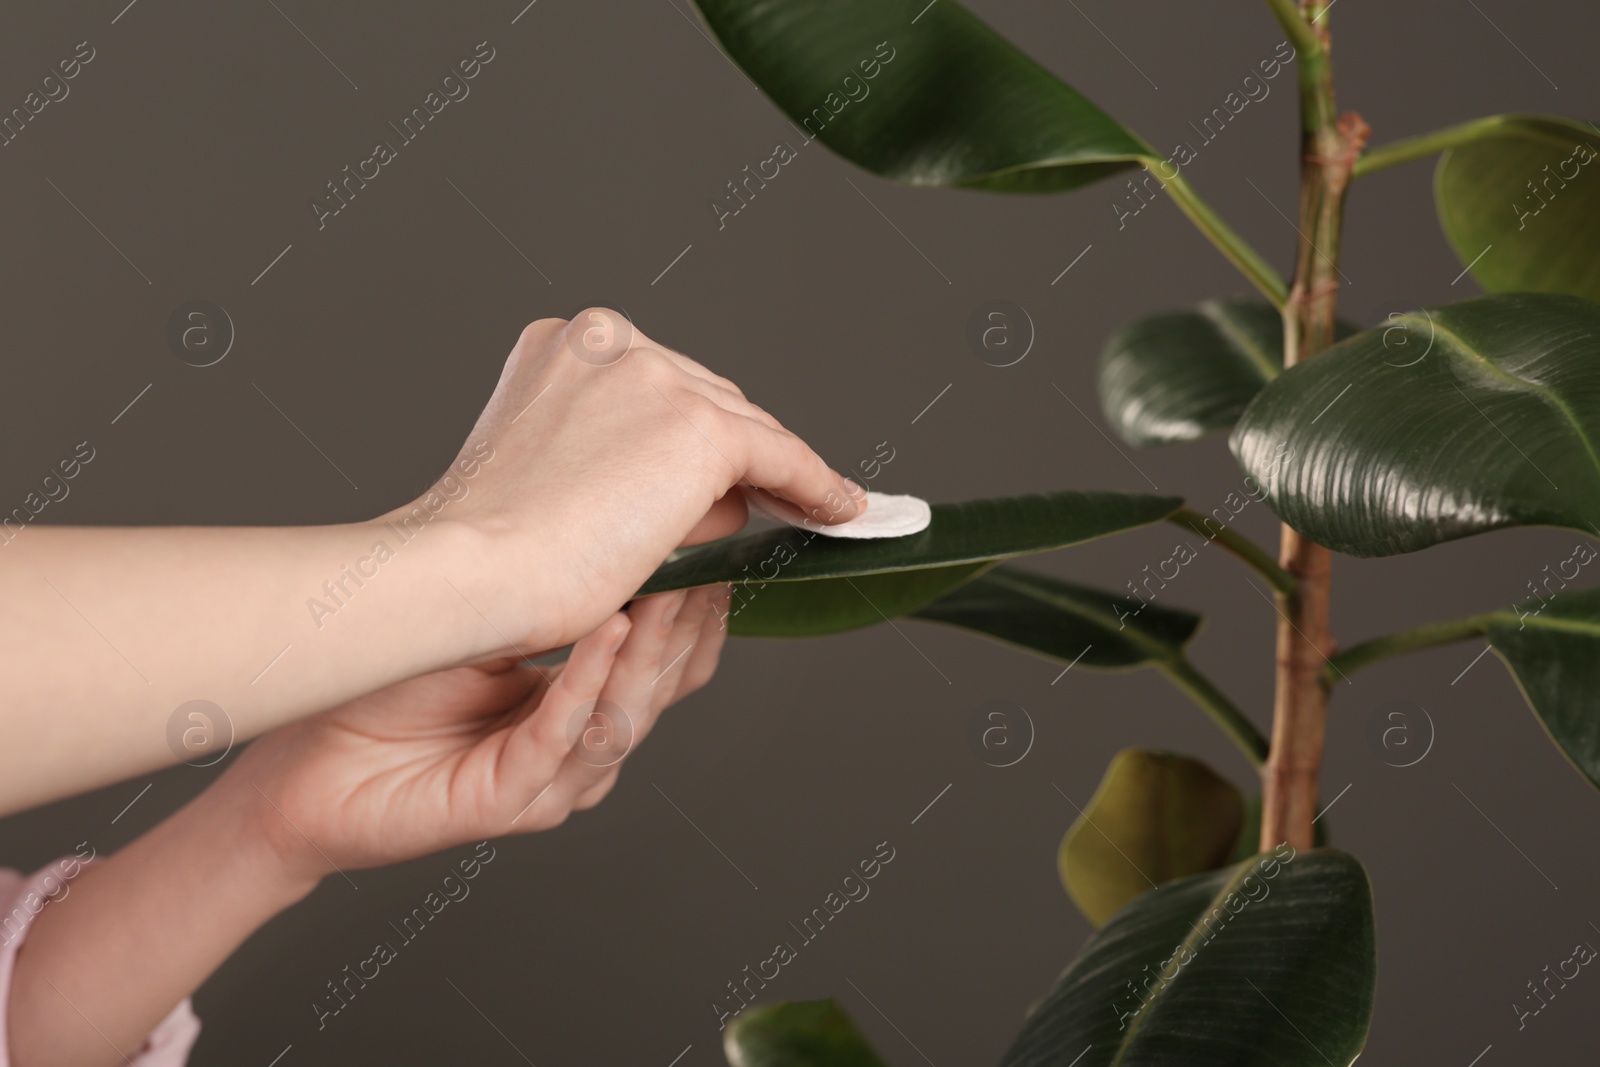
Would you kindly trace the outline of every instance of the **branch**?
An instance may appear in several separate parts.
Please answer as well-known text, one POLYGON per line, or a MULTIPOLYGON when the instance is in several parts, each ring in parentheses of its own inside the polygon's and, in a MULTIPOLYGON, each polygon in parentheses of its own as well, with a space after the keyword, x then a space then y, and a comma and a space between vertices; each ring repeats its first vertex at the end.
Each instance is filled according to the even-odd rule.
POLYGON ((1568 143, 1518 123, 1525 116, 1511 115, 1498 115, 1478 119, 1399 141, 1368 151, 1359 158, 1354 167, 1353 176, 1360 177, 1386 168, 1429 156, 1452 148, 1510 130, 1531 139, 1547 140, 1563 148, 1568 143))
POLYGON ((1224 526, 1215 534, 1208 533, 1204 524, 1209 521, 1207 517, 1187 507, 1182 507, 1167 517, 1167 521, 1184 526, 1217 542, 1265 578, 1278 593, 1286 597, 1294 595, 1298 584, 1295 578, 1281 567, 1271 555, 1252 540, 1224 526))
POLYGON ((1260 732, 1227 697, 1223 694, 1185 658, 1180 656, 1176 659, 1159 663, 1159 668, 1173 684, 1200 706, 1222 729, 1250 761, 1253 766, 1260 767, 1267 757, 1268 743, 1260 732))
POLYGON ((1333 656, 1324 671, 1323 679, 1325 687, 1331 686, 1336 672, 1349 673, 1367 665, 1398 655, 1484 635, 1490 621, 1488 616, 1474 616, 1466 618, 1424 625, 1362 642, 1333 656))
MULTIPOLYGON (((1207 204, 1178 172, 1169 178, 1155 169, 1155 176, 1171 194, 1175 202, 1204 235, 1279 309, 1284 308, 1288 295, 1288 287, 1282 276, 1207 204)), ((1148 170, 1170 164, 1154 157, 1144 157, 1142 161, 1148 170)))
POLYGON ((1289 37, 1298 54, 1307 55, 1320 52, 1324 45, 1315 30, 1300 13, 1294 0, 1267 0, 1267 4, 1289 37))

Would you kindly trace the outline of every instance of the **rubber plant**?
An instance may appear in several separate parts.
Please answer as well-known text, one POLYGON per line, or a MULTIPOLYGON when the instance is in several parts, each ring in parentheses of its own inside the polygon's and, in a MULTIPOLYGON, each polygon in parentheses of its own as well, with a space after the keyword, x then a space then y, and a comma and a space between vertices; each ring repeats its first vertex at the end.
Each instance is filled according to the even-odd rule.
MULTIPOLYGON (((1332 556, 1397 554, 1502 527, 1542 523, 1600 535, 1600 175, 1584 173, 1600 145, 1600 128, 1537 114, 1493 116, 1370 150, 1363 118, 1336 110, 1330 54, 1330 6, 1320 0, 1265 0, 1287 38, 1276 57, 1297 71, 1301 125, 1298 242, 1288 282, 1187 184, 1180 152, 1166 157, 951 0, 697 0, 710 35, 796 125, 850 162, 891 181, 1014 193, 1064 192, 1132 170, 1135 189, 1166 193, 1260 293, 1261 301, 1214 301, 1135 322, 1109 341, 1099 369, 1103 417, 1132 445, 1165 445, 1225 429, 1251 489, 1284 522, 1276 556, 1229 526, 1229 508, 1203 515, 1171 497, 1076 491, 938 506, 926 532, 876 543, 832 541, 796 528, 738 536, 669 562, 645 591, 734 582, 733 632, 774 637, 832 633, 905 615, 964 629, 1088 669, 1157 668, 1208 713, 1260 770, 1261 796, 1248 799, 1204 764, 1180 755, 1132 751, 1120 754, 1058 854, 1066 889, 1097 930, 1026 1020, 1003 1065, 1252 1064, 1315 1067, 1352 1062, 1365 1043, 1376 984, 1371 888, 1360 862, 1316 839, 1325 718, 1332 682, 1385 657, 1471 637, 1488 639, 1552 738, 1581 773, 1600 786, 1600 726, 1586 697, 1600 687, 1600 590, 1372 638, 1341 650, 1328 630, 1332 556), (1163 521, 1225 547, 1270 586, 1277 605, 1275 702, 1269 740, 1184 655, 1197 615, 1031 573, 1008 561, 1163 521), (1353 181, 1386 167, 1438 155, 1434 194, 1446 238, 1488 295, 1354 329, 1337 320, 1342 213, 1353 181)), ((833 1001, 750 1006, 727 1025, 726 1051, 740 1065, 882 1064, 833 1001)))

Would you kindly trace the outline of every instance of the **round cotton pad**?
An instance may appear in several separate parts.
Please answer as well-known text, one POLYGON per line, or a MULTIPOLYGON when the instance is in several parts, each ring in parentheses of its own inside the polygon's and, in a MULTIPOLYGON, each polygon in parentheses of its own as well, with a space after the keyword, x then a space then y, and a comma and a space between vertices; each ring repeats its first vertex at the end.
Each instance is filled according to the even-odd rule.
POLYGON ((931 508, 927 502, 915 496, 867 492, 868 507, 863 514, 843 524, 825 525, 812 519, 795 506, 751 487, 744 487, 747 500, 758 510, 781 521, 830 537, 860 539, 880 539, 906 536, 920 532, 931 524, 931 508))

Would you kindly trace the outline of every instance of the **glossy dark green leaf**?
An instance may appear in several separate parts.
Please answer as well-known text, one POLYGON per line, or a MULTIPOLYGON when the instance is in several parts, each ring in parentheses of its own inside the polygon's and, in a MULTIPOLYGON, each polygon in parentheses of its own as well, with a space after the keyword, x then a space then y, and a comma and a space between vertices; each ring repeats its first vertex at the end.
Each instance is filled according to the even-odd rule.
POLYGON ((1347 1067, 1362 1050, 1371 1016, 1375 983, 1375 940, 1370 886, 1361 864, 1345 853, 1327 849, 1294 853, 1287 846, 1250 862, 1171 883, 1137 897, 1094 935, 1048 996, 1033 1011, 1001 1067, 1311 1067, 1347 1067))
POLYGON ((1504 116, 1491 135, 1445 151, 1435 171, 1435 197, 1443 230, 1463 264, 1471 264, 1472 275, 1487 291, 1520 291, 1561 292, 1600 302, 1600 164, 1600 130, 1589 124, 1551 116, 1515 115, 1504 116))
POLYGON ((915 184, 954 185, 1013 191, 1050 191, 1074 188, 1126 168, 1156 153, 1090 102, 1010 44, 954 0, 870 0, 696 0, 708 24, 729 55, 797 125, 796 152, 815 137, 853 163, 886 178, 915 184))
POLYGON ((830 538, 791 526, 729 538, 666 564, 647 581, 640 595, 723 582, 757 585, 847 577, 976 563, 1053 550, 1163 520, 1182 504, 1179 498, 1105 492, 1061 492, 933 505, 930 527, 910 536, 873 540, 830 538))
MULTIPOLYGON (((1283 370, 1283 324, 1278 310, 1266 302, 1241 300, 1206 301, 1195 308, 1140 318, 1113 336, 1102 353, 1099 374, 1099 391, 1102 408, 1113 429, 1129 443, 1144 446, 1196 439, 1212 431, 1229 428, 1260 389, 1283 370)), ((1356 328, 1341 322, 1339 337, 1355 334, 1356 328)))
POLYGON ((784 637, 813 636, 841 632, 883 622, 915 611, 994 565, 990 561, 840 578, 737 585, 729 609, 729 631, 736 636, 784 637))
POLYGON ((1068 663, 1090 668, 1124 668, 1177 661, 1202 620, 1197 615, 1002 565, 915 612, 913 617, 956 626, 1068 663))
POLYGON ((884 1061, 877 1056, 835 1000, 784 1003, 746 1008, 728 1027, 724 1039, 724 1050, 731 1067, 885 1067, 884 1061))
POLYGON ((1389 326, 1361 333, 1281 375, 1261 391, 1241 417, 1230 442, 1240 464, 1267 490, 1267 502, 1284 521, 1321 544, 1352 555, 1373 556, 1406 552, 1492 529, 1521 525, 1557 525, 1590 531, 1600 515, 1600 305, 1569 296, 1527 293, 1492 296, 1393 317, 1389 326))
MULTIPOLYGON (((1530 706, 1558 746, 1595 787, 1600 788, 1600 712, 1596 705, 1596 694, 1600 692, 1600 589, 1563 592, 1561 580, 1543 582, 1550 599, 1529 601, 1508 612, 1495 612, 1484 616, 1489 644, 1507 665, 1530 706)), ((1580 545, 1576 554, 1565 562, 1594 560, 1596 552, 1592 546, 1580 545)))
POLYGON ((1237 788, 1201 761, 1175 754, 1127 748, 1113 758, 1095 794, 1068 830, 1057 853, 1060 878, 1077 907, 1093 925, 1100 926, 1134 898, 1170 880, 1213 870, 1227 863, 1240 831, 1245 801, 1237 788))

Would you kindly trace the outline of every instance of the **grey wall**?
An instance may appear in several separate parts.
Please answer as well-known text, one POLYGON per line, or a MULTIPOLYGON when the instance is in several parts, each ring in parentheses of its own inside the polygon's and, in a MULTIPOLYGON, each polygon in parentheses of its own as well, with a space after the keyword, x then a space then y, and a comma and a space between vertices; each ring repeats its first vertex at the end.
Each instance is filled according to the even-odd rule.
MULTIPOLYGON (((454 454, 522 324, 599 302, 624 307, 647 331, 728 375, 843 468, 890 441, 897 457, 876 485, 942 500, 1070 487, 1176 491, 1209 510, 1240 478, 1221 440, 1123 457, 1102 433, 1093 399, 1094 360, 1105 336, 1133 316, 1247 288, 1167 202, 1116 228, 1113 182, 1067 197, 1029 199, 889 187, 811 145, 721 233, 709 205, 728 180, 794 132, 691 23, 687 0, 620 5, 541 0, 441 6, 101 1, 7 6, 0 38, 0 103, 9 108, 85 38, 97 56, 0 158, 7 357, 0 371, 0 494, 21 498, 47 466, 87 437, 101 456, 49 517, 67 523, 318 523, 366 518, 419 492, 454 454), (320 232, 306 203, 486 39, 497 54, 454 105, 320 232), (1023 305, 1038 326, 1031 355, 1006 370, 981 364, 962 339, 972 309, 996 296, 1023 305), (169 312, 191 297, 226 307, 238 336, 226 360, 202 370, 176 360, 162 336, 169 312), (256 391, 270 396, 360 488, 354 490, 256 391)), ((1115 751, 1134 744, 1196 753, 1246 786, 1250 770, 1203 717, 1156 677, 1071 671, 919 623, 791 644, 735 642, 715 683, 668 715, 604 806, 549 834, 506 841, 464 899, 320 1033, 309 1003, 435 885, 455 853, 336 880, 269 925, 200 990, 198 1064, 328 1063, 636 1063, 721 1064, 713 1000, 882 840, 897 850, 891 866, 772 986, 773 999, 838 996, 894 1064, 990 1064, 1089 931, 1056 883, 1054 845, 1115 751), (1009 770, 984 766, 962 736, 972 709, 995 697, 1024 704, 1039 727, 1033 752, 1009 770)), ((1324 783, 1333 840, 1369 865, 1381 927, 1379 1001, 1366 1062, 1448 1064, 1558 1062, 1591 1045, 1600 990, 1577 983, 1519 1034, 1510 1005, 1528 979, 1598 933, 1600 803, 1547 740, 1501 666, 1470 643, 1367 671, 1336 693, 1324 783), (1426 707, 1436 735, 1427 759, 1404 770, 1369 741, 1374 715, 1402 697, 1426 707)), ((1335 10, 1342 105, 1362 111, 1381 141, 1500 110, 1595 115, 1594 12, 1555 0, 1374 4, 1353 0, 1335 10)), ((1283 38, 1263 6, 974 0, 979 13, 1159 146, 1181 139, 1283 38)), ((1571 548, 1572 534, 1524 530, 1440 547, 1411 558, 1338 563, 1334 626, 1347 642, 1412 623, 1505 605, 1571 548)), ((1472 293, 1432 219, 1427 164, 1364 180, 1351 197, 1344 309, 1359 322, 1472 293)), ((1295 111, 1287 75, 1192 164, 1191 181, 1285 270, 1294 235, 1295 111)), ((90 840, 104 853, 131 839, 204 786, 211 772, 182 767, 4 820, 0 860, 28 869, 90 840)), ((1187 569, 1168 599, 1209 613, 1195 656, 1264 726, 1269 716, 1272 610, 1233 561, 1212 552, 1187 569)), ((1041 560, 1053 573, 1116 587, 1170 552, 1173 535, 1157 528, 1041 560)), ((1238 521, 1252 535, 1275 537, 1266 509, 1254 504, 1238 521)))

